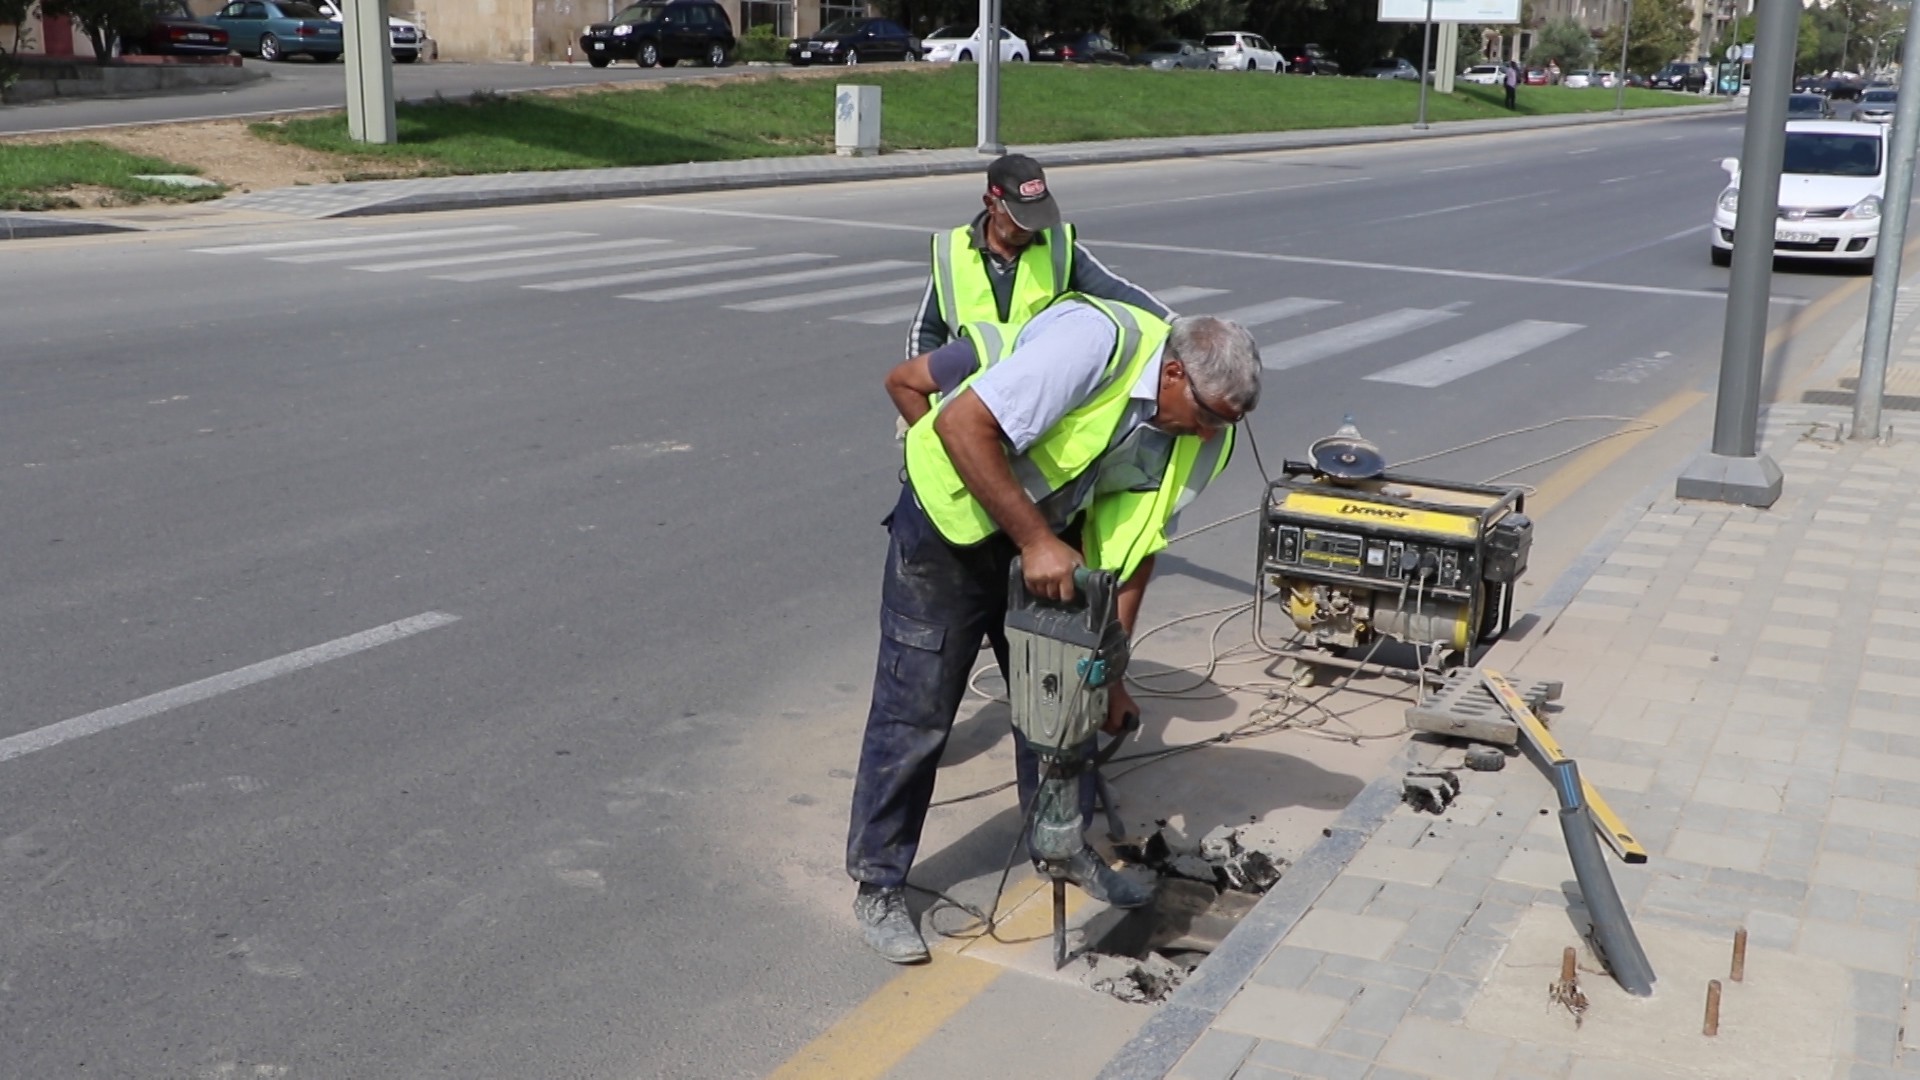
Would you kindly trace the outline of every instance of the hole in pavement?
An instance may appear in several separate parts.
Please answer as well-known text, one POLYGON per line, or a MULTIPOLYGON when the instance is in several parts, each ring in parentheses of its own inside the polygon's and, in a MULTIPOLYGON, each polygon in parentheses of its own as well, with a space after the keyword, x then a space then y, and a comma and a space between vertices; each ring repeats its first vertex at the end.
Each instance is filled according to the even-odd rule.
POLYGON ((1088 982, 1093 988, 1124 1000, 1149 1004, 1167 997, 1211 953, 1282 875, 1288 861, 1239 829, 1219 827, 1195 844, 1186 841, 1164 824, 1141 845, 1121 844, 1116 851, 1129 862, 1150 865, 1161 877, 1152 903, 1123 915, 1088 945, 1086 952, 1093 966, 1088 982))

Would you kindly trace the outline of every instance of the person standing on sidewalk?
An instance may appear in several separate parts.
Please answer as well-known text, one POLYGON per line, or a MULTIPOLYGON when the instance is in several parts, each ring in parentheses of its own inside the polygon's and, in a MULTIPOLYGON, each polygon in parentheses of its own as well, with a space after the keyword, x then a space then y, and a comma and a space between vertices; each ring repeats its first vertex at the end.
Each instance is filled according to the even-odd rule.
MULTIPOLYGON (((938 766, 984 634, 1002 651, 1011 561, 1019 555, 1026 587, 1037 596, 1063 601, 1074 597, 1073 571, 1082 564, 1113 572, 1122 583, 1115 613, 1130 633, 1169 523, 1224 467, 1233 444, 1232 429, 1259 401, 1261 364, 1254 338, 1240 325, 1207 315, 1165 321, 1144 310, 1088 297, 1069 296, 1026 322, 1007 357, 984 363, 912 426, 906 440, 906 479, 887 525, 892 536, 883 578, 878 663, 850 810, 846 868, 858 886, 853 908, 867 944, 888 961, 915 964, 930 956, 906 903, 905 889, 933 794, 938 766)), ((1094 897, 1118 907, 1137 907, 1151 899, 1151 890, 1116 873, 1089 845, 1069 861, 1068 877, 1094 897)), ((1016 731, 1016 774, 1024 809, 1037 789, 1037 758, 1016 731)), ((1137 707, 1122 684, 1111 691, 1106 731, 1115 732, 1137 707)), ((1093 775, 1083 772, 1081 812, 1091 812, 1093 775)))
POLYGON ((1503 82, 1505 98, 1505 107, 1510 110, 1516 110, 1516 93, 1520 80, 1520 70, 1516 61, 1509 60, 1507 64, 1503 75, 1503 82))
POLYGON ((1139 307, 1159 319, 1170 319, 1173 312, 1147 291, 1111 273, 1077 241, 1075 227, 1063 222, 1041 165, 1028 155, 1007 153, 988 165, 984 209, 967 225, 932 235, 930 279, 907 339, 906 359, 929 353, 957 337, 964 326, 996 323, 1004 339, 1010 342, 1023 324, 1068 291, 1139 307))

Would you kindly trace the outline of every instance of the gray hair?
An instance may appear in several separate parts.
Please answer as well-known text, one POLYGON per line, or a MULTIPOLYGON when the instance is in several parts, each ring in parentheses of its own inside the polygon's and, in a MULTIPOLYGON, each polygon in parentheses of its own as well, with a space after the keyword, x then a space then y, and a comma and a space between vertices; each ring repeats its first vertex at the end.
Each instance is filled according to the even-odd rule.
POLYGON ((1251 413, 1259 402, 1262 365, 1257 345, 1249 331, 1239 324, 1213 316, 1182 316, 1173 320, 1166 348, 1171 357, 1181 361, 1195 390, 1244 413, 1251 413))

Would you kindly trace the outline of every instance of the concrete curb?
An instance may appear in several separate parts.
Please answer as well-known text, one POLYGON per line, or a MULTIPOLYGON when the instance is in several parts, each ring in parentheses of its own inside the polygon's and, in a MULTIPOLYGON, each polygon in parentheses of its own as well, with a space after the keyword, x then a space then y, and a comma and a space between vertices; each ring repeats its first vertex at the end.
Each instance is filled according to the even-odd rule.
POLYGON ((0 213, 0 239, 16 240, 142 231, 134 227, 97 221, 15 213, 0 213))
MULTIPOLYGON (((983 157, 970 147, 922 152, 901 152, 878 158, 846 158, 823 155, 777 159, 690 163, 683 165, 363 182, 236 196, 209 205, 219 208, 300 212, 299 203, 312 202, 302 215, 317 218, 373 216, 822 183, 912 178, 977 172, 983 157)), ((1420 132, 1401 126, 1057 144, 1025 148, 1044 163, 1052 166, 1120 163, 1375 144, 1431 138, 1464 137, 1513 131, 1654 120, 1683 115, 1734 112, 1740 107, 1717 103, 1638 110, 1620 117, 1609 113, 1452 122, 1420 132)))

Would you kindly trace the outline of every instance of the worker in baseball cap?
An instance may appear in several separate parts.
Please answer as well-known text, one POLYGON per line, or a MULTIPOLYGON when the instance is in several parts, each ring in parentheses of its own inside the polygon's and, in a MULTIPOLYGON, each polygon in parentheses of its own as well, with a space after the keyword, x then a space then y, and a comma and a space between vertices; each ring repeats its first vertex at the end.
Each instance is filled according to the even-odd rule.
POLYGON ((910 361, 954 340, 963 328, 984 323, 997 324, 1003 339, 1010 341, 1024 323, 1064 293, 1075 292, 1134 306, 1166 319, 1173 313, 1148 292, 1111 273, 1078 242, 1074 226, 1063 221, 1047 177, 1039 163, 1025 154, 1004 154, 987 168, 984 208, 969 224, 932 236, 930 279, 910 332, 905 355, 910 361))

